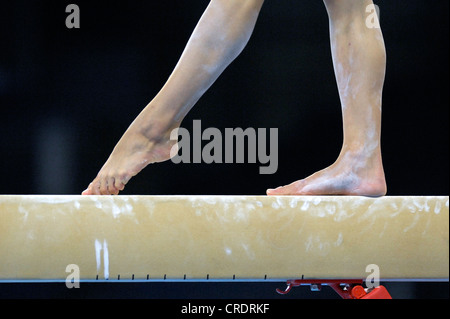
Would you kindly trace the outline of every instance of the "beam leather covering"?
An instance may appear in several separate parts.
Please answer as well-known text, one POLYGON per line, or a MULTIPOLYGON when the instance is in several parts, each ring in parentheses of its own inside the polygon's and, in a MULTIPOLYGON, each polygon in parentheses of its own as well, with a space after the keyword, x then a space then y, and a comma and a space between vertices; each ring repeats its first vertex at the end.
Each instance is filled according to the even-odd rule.
POLYGON ((388 196, 377 198, 350 196, 94 196, 68 195, 0 195, 0 281, 20 281, 35 280, 42 281, 65 280, 71 272, 70 264, 77 266, 81 280, 282 280, 301 278, 330 279, 366 278, 370 273, 370 264, 378 267, 381 280, 449 280, 449 196, 388 196))

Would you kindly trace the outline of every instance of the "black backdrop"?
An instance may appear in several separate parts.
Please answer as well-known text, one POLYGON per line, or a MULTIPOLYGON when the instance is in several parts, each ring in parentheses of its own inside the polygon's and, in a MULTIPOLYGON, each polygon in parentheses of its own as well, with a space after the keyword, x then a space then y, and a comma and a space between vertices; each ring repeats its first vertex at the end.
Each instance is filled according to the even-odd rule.
MULTIPOLYGON (((191 33, 208 2, 175 0, 157 1, 72 1, 80 7, 81 29, 68 29, 65 25, 67 1, 20 1, 2 2, 0 9, 0 176, 0 194, 79 194, 94 177, 129 124, 161 88, 175 65, 191 33)), ((259 175, 257 164, 174 164, 170 161, 149 166, 130 182, 123 194, 207 194, 263 195, 268 187, 283 185, 304 177, 332 163, 338 154, 342 140, 341 114, 329 47, 328 20, 322 1, 267 0, 248 46, 197 104, 184 120, 183 126, 191 130, 193 119, 201 119, 202 127, 233 128, 279 128, 279 169, 274 175, 259 175)), ((449 2, 445 0, 378 0, 388 58, 387 73, 384 92, 382 146, 389 195, 448 195, 449 50, 449 2)))

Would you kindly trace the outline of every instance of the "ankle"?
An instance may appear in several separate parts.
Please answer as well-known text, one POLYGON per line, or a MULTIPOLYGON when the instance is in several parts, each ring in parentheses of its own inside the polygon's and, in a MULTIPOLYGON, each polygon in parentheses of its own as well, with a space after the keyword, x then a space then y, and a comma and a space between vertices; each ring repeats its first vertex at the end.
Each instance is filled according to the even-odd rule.
POLYGON ((344 155, 351 158, 362 159, 369 159, 374 157, 381 153, 381 150, 379 141, 365 141, 361 142, 344 143, 341 152, 341 156, 344 155))
POLYGON ((173 130, 179 127, 181 122, 176 121, 174 117, 167 113, 161 112, 159 110, 149 106, 141 114, 135 121, 132 126, 135 126, 136 132, 144 137, 149 141, 158 142, 162 140, 166 140, 170 138, 170 135, 173 130))
POLYGON ((381 149, 378 143, 369 143, 366 145, 354 145, 351 147, 343 147, 339 156, 336 163, 341 167, 346 167, 352 171, 357 174, 364 172, 363 175, 367 173, 384 176, 384 172, 382 162, 381 149))

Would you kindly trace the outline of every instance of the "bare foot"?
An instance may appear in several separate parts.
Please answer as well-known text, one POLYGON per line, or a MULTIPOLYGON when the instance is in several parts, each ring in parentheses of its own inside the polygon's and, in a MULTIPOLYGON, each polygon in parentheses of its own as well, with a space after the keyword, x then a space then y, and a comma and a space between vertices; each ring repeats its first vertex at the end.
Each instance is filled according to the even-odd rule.
POLYGON ((297 181, 285 186, 267 190, 267 195, 342 195, 371 196, 376 197, 385 195, 387 191, 385 177, 381 161, 381 155, 377 155, 374 160, 368 160, 361 156, 355 155, 344 154, 332 165, 327 168, 313 174, 305 179, 297 181))
POLYGON ((143 125, 143 121, 136 120, 130 127, 121 138, 108 159, 99 172, 97 176, 81 195, 116 195, 123 190, 125 186, 132 177, 136 175, 149 164, 159 162, 165 161, 171 158, 170 152, 176 141, 170 139, 170 132, 176 127, 154 123, 150 123, 143 125))

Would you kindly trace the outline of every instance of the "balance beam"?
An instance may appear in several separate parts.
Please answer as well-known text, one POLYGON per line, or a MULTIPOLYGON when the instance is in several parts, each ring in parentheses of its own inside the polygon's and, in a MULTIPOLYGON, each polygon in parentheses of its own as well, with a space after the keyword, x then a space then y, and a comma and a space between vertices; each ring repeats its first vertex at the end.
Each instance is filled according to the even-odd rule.
POLYGON ((196 280, 241 280, 282 281, 299 278, 332 279, 367 278, 366 266, 373 263, 379 267, 381 280, 388 281, 406 280, 411 281, 447 281, 449 276, 449 196, 401 196, 374 198, 351 196, 91 196, 65 195, 0 195, 0 281, 64 281, 70 273, 66 266, 74 264, 79 267, 81 281, 102 280, 196 280))

